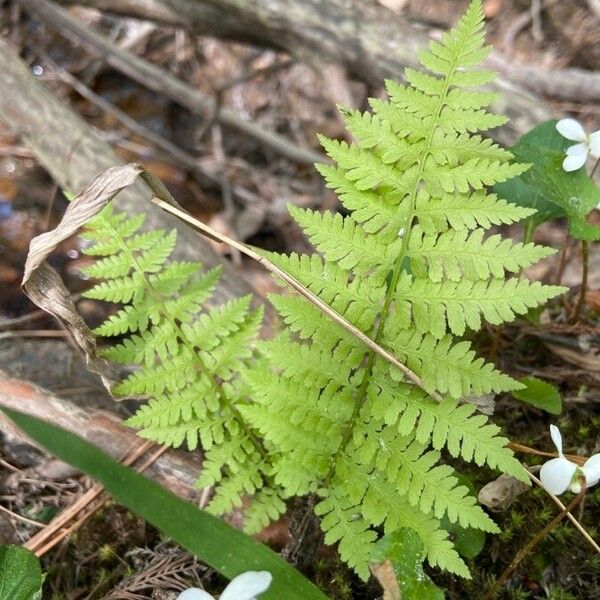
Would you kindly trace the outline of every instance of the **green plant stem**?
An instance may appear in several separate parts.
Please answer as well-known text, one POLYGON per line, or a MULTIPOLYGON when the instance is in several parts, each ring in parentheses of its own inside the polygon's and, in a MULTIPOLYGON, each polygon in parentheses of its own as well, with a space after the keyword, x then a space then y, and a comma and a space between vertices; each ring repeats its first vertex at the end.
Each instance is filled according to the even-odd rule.
POLYGON ((560 254, 559 264, 555 281, 556 286, 561 284, 564 271, 566 264, 566 258, 568 250, 570 245, 571 239, 567 233, 567 236, 563 243, 560 254))
POLYGON ((533 220, 529 219, 526 224, 523 239, 523 243, 524 245, 530 243, 533 237, 536 228, 533 220))
POLYGON ((500 577, 488 591, 483 600, 493 600, 506 582, 512 573, 522 561, 542 539, 546 537, 560 522, 585 496, 586 488, 584 487, 567 506, 564 510, 563 510, 528 542, 519 550, 500 577))
POLYGON ((578 322, 587 290, 589 266, 589 244, 586 240, 582 240, 582 279, 580 291, 578 299, 571 316, 571 322, 574 323, 578 322))
POLYGON ((594 179, 593 178, 600 164, 600 158, 598 158, 590 174, 590 179, 594 179))
POLYGON ((135 257, 121 238, 108 221, 104 220, 106 226, 110 229, 136 270, 141 276, 146 288, 153 298, 157 305, 161 307, 160 312, 166 320, 170 321, 179 338, 193 357, 194 357, 200 371, 208 379, 218 395, 221 405, 227 407, 231 412, 235 420, 253 445, 263 460, 267 460, 268 454, 254 433, 246 424, 243 418, 237 409, 224 393, 222 387, 214 378, 202 359, 199 353, 183 332, 178 324, 164 308, 164 304, 145 274, 135 257))

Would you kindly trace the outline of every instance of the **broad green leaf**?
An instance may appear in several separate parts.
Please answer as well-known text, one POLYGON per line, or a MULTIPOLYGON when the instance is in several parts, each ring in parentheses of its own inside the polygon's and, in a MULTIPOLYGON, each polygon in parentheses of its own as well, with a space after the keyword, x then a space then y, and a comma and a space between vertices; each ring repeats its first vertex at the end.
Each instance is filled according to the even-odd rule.
POLYGON ((567 216, 570 234, 575 238, 590 241, 600 239, 600 228, 586 222, 587 215, 600 203, 600 190, 589 177, 585 166, 574 172, 565 172, 562 165, 567 147, 575 143, 561 136, 555 129, 556 120, 550 120, 539 125, 526 134, 510 149, 517 161, 531 163, 531 168, 520 176, 494 186, 495 191, 503 198, 520 205, 535 208, 539 211, 532 218, 535 225, 556 217, 567 216))
POLYGON ((457 523, 451 523, 445 516, 442 520, 442 526, 450 535, 455 548, 460 555, 467 559, 471 559, 477 556, 481 551, 485 543, 486 535, 482 530, 475 529, 470 527, 464 528, 457 523))
POLYGON ((381 538, 376 545, 375 561, 382 563, 386 560, 391 561, 403 598, 414 600, 443 600, 445 596, 442 590, 438 588, 424 572, 422 565, 424 558, 423 545, 417 533, 413 529, 402 528, 381 538))
POLYGON ((0 547, 0 600, 33 600, 41 597, 42 573, 38 558, 30 551, 15 545, 8 546, 4 545, 0 547))
POLYGON ((512 394, 515 398, 549 413, 557 415, 561 413, 562 409, 562 401, 560 393, 554 386, 542 380, 535 377, 522 377, 519 381, 526 386, 524 389, 513 391, 512 394))
MULTIPOLYGON (((29 436, 53 454, 99 481, 118 502, 151 523, 220 573, 229 578, 250 570, 267 570, 273 575, 273 582, 269 590, 261 595, 261 600, 327 600, 326 596, 309 581, 265 545, 233 528, 221 520, 185 501, 143 476, 117 462, 92 445, 69 432, 33 417, 2 407, 3 411, 29 436)), ((21 596, 11 596, 11 600, 21 596)))

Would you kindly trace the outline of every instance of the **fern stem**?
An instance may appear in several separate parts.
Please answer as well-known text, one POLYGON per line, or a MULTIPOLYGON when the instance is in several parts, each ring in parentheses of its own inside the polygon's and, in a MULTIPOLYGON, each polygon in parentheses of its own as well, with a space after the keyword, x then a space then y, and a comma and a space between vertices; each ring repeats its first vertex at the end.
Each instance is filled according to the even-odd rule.
POLYGON ((580 291, 576 305, 571 316, 571 322, 576 324, 579 320, 581 310, 584 303, 588 282, 589 260, 589 245, 586 240, 582 240, 582 279, 580 291))
POLYGON ((268 461, 268 455, 261 443, 254 433, 246 424, 242 416, 238 410, 224 393, 222 388, 215 379, 198 352, 194 346, 185 335, 177 322, 164 308, 163 302, 148 279, 136 258, 107 219, 103 219, 104 224, 113 234, 124 252, 126 253, 135 269, 140 276, 146 289, 156 303, 160 307, 160 312, 166 320, 170 322, 178 337, 182 342, 186 348, 195 359, 198 369, 208 380, 215 390, 219 398, 221 404, 230 410, 234 418, 244 433, 251 442, 264 461, 268 461))

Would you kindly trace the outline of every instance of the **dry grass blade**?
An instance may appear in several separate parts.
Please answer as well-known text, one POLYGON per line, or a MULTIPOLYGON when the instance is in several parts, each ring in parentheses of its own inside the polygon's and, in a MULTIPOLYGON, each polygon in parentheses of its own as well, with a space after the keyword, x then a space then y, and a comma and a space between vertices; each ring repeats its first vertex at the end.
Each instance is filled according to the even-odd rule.
MULTIPOLYGON (((249 246, 218 232, 186 212, 174 204, 172 199, 165 200, 149 182, 156 196, 151 200, 161 208, 184 221, 199 231, 204 235, 218 242, 226 244, 259 263, 269 271, 279 277, 331 319, 349 332, 369 348, 381 356, 401 371, 411 383, 421 388, 429 395, 438 401, 443 400, 437 393, 426 388, 421 378, 409 368, 398 360, 395 356, 383 348, 333 309, 295 279, 266 258, 260 255, 249 246)), ((148 173, 146 172, 142 176, 147 181, 148 173)))

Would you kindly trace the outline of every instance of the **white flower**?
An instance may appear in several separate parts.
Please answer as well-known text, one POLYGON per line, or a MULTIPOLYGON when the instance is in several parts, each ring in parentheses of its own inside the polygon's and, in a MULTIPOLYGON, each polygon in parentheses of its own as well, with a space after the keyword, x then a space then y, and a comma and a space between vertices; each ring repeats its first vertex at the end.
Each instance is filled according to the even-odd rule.
POLYGON ((558 428, 554 425, 550 425, 550 431, 551 437, 558 451, 559 457, 550 460, 541 467, 540 478, 545 489, 555 495, 560 495, 568 489, 574 493, 579 493, 583 482, 587 489, 600 481, 600 453, 588 458, 582 467, 564 457, 562 449, 562 437, 558 428))
MULTIPOLYGON (((220 596, 220 600, 256 600, 256 596, 266 591, 270 585, 272 580, 272 574, 266 571, 248 571, 237 576, 231 581, 220 596)), ((190 588, 181 593, 175 600, 215 600, 213 596, 205 591, 197 588, 190 588)))
POLYGON ((564 137, 578 143, 569 147, 566 152, 566 157, 563 162, 563 169, 568 172, 577 170, 583 166, 587 160, 588 154, 595 158, 600 158, 600 130, 594 132, 588 135, 579 122, 570 118, 559 120, 556 125, 557 131, 564 137))

